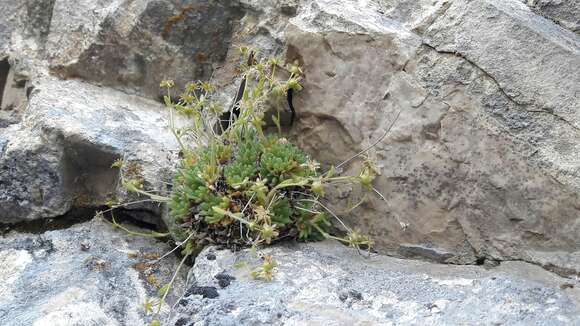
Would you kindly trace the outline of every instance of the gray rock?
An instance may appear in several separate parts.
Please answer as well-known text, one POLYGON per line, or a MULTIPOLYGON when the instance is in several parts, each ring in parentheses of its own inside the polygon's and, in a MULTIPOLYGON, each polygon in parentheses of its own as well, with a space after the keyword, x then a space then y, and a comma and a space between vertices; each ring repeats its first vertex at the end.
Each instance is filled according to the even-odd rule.
POLYGON ((237 1, 179 0, 166 1, 152 0, 127 1, 105 0, 92 1, 42 0, 10 1, 2 1, 0 19, 0 60, 7 56, 18 62, 17 69, 24 71, 31 79, 51 73, 65 79, 80 78, 98 84, 151 98, 158 98, 161 94, 159 84, 162 79, 173 78, 180 87, 191 81, 210 78, 216 65, 224 60, 231 42, 232 31, 243 12, 237 1))
MULTIPOLYGON (((282 15, 273 5, 261 12, 253 2, 246 2, 247 14, 234 37, 267 47, 267 54, 283 52, 287 62, 299 61, 305 70, 304 89, 294 99, 298 120, 290 134, 298 144, 326 166, 339 163, 381 138, 388 126, 400 115, 392 130, 369 154, 376 159, 382 172, 374 186, 386 197, 387 203, 372 196, 354 212, 343 216, 346 222, 372 236, 381 251, 408 257, 421 257, 440 262, 470 264, 482 259, 531 261, 564 274, 579 273, 580 243, 577 239, 580 201, 580 150, 579 113, 580 70, 567 68, 579 66, 579 39, 576 35, 537 15, 519 1, 371 1, 349 2, 322 0, 300 4, 292 17, 282 15)), ((334 210, 340 213, 364 197, 356 186, 329 189, 334 210)), ((237 59, 233 57, 215 75, 223 86, 231 80, 231 67, 237 59)), ((358 173, 358 164, 351 164, 344 173, 358 173)))
POLYGON ((445 13, 434 24, 429 27, 425 35, 425 42, 442 52, 454 53, 463 57, 472 62, 491 76, 510 99, 522 106, 530 106, 544 114, 551 114, 570 124, 577 132, 580 125, 580 105, 576 96, 580 79, 580 71, 576 69, 562 70, 561 67, 575 67, 580 65, 580 40, 577 35, 562 29, 549 21, 532 13, 526 6, 517 1, 483 0, 485 1, 455 1, 445 13))
POLYGON ((188 295, 181 302, 170 324, 189 325, 440 325, 491 325, 495 324, 518 325, 574 325, 580 323, 580 294, 577 281, 560 278, 537 267, 523 263, 505 263, 496 269, 488 270, 473 266, 446 266, 374 255, 368 258, 335 242, 308 244, 280 245, 258 251, 260 255, 272 255, 278 264, 273 281, 254 280, 248 275, 251 269, 261 264, 261 260, 249 250, 234 253, 209 247, 201 253, 190 273, 191 288, 188 295), (224 279, 225 275, 229 276, 230 284, 224 287, 220 286, 220 279, 224 279), (217 295, 207 296, 215 291, 217 295))
POLYGON ((242 13, 234 1, 158 1, 154 0, 122 1, 103 0, 99 1, 57 1, 54 7, 46 49, 52 71, 62 77, 82 78, 92 82, 155 98, 160 95, 159 82, 164 79, 174 79, 181 88, 188 82, 200 79, 209 79, 213 70, 213 65, 224 60, 228 49, 233 25, 242 13))
MULTIPOLYGON (((578 219, 578 190, 580 186, 580 129, 579 102, 576 95, 580 90, 580 71, 576 69, 562 70, 562 65, 571 67, 580 65, 580 39, 575 35, 534 14, 518 1, 456 1, 426 32, 424 41, 439 53, 420 57, 417 73, 430 94, 445 99, 453 109, 441 123, 441 137, 455 161, 459 162, 459 172, 466 187, 459 186, 454 200, 459 204, 455 209, 462 217, 459 221, 477 252, 485 252, 497 257, 528 257, 524 250, 544 252, 567 251, 577 257, 579 244, 575 236, 578 219), (461 115, 466 117, 446 123, 447 118, 461 115), (502 239, 515 239, 513 244, 505 244, 502 239), (470 131, 445 134, 452 129, 470 131), (568 225, 566 232, 554 225, 568 225), (502 202, 493 208, 485 203, 502 202), (483 126, 482 134, 474 124, 483 126), (559 222, 553 222, 553 216, 558 216, 559 222), (488 249, 482 243, 493 243, 488 249), (446 54, 448 58, 440 58, 440 54, 446 54), (462 95, 464 90, 469 99, 462 95)), ((568 260, 559 260, 557 264, 568 265, 568 260)))
POLYGON ((378 12, 386 17, 402 23, 406 27, 413 30, 421 31, 424 26, 430 23, 448 7, 450 1, 444 0, 439 0, 435 1, 431 0, 377 0, 378 6, 378 12))
POLYGON ((46 146, 40 134, 17 127, 3 130, 0 136, 3 142, 0 153, 0 223, 10 223, 39 218, 60 216, 67 212, 72 205, 64 196, 64 177, 61 173, 64 159, 62 148, 46 146))
POLYGON ((10 63, 10 60, 7 58, 3 60, 0 60, 0 128, 4 128, 12 124, 18 123, 21 119, 22 113, 26 106, 27 98, 26 94, 27 90, 27 78, 18 74, 14 68, 10 63))
POLYGON ((9 47, 10 41, 15 24, 14 20, 19 16, 17 16, 18 10, 18 5, 17 5, 19 1, 15 0, 9 0, 0 2, 0 58, 4 58, 9 47))
MULTIPOLYGON (((5 142, 0 157, 0 222, 7 223, 60 216, 75 207, 98 207, 111 200, 128 201, 134 198, 127 195, 119 184, 119 171, 110 167, 115 160, 123 159, 127 162, 125 166, 132 178, 142 179, 146 189, 164 190, 173 175, 173 167, 176 160, 177 144, 167 125, 167 110, 160 104, 152 101, 77 81, 62 81, 51 79, 44 79, 36 82, 27 107, 23 122, 3 131, 5 142)), ((138 217, 154 224, 159 223, 160 209, 158 203, 144 203, 130 207, 141 211, 138 217)))
POLYGON ((578 34, 580 33, 580 2, 576 1, 558 0, 520 0, 529 6, 535 12, 545 17, 578 34))
MULTIPOLYGON (((13 326, 80 325, 147 325, 153 317, 145 315, 144 304, 146 300, 155 298, 159 286, 169 282, 177 266, 176 258, 172 255, 158 265, 147 265, 155 258, 171 249, 167 245, 148 238, 131 236, 99 220, 95 220, 66 229, 50 231, 38 234, 11 232, 0 238, 0 324, 13 326)), ((163 309, 163 317, 167 315, 170 307, 178 297, 172 293, 163 309)), ((176 288, 184 288, 184 273, 178 274, 176 288)))
MULTIPOLYGON (((289 136, 326 166, 339 163, 382 137, 386 127, 401 113, 393 129, 369 154, 377 160, 382 172, 374 185, 388 201, 370 198, 344 220, 370 234, 381 252, 451 263, 472 264, 481 259, 530 261, 564 274, 579 274, 580 140, 580 70, 580 42, 577 34, 564 28, 564 11, 574 15, 575 2, 537 1, 499 0, 467 1, 356 0, 206 2, 150 1, 27 1, 20 7, 12 1, 3 3, 0 19, 0 38, 12 40, 6 44, 15 75, 28 77, 41 93, 33 93, 22 123, 10 114, 1 133, 3 171, 0 177, 0 220, 12 222, 61 215, 74 208, 100 205, 112 197, 127 198, 116 185, 118 177, 107 165, 120 156, 139 163, 147 186, 165 191, 164 181, 169 181, 176 146, 163 124, 164 118, 157 104, 80 82, 49 81, 45 76, 49 71, 65 78, 81 77, 91 82, 151 97, 157 96, 159 79, 170 77, 181 81, 212 76, 228 99, 236 89, 237 45, 248 44, 262 49, 265 55, 282 55, 289 62, 298 60, 305 69, 304 91, 294 99, 299 118, 289 136)), ((358 187, 329 188, 331 205, 340 212, 363 197, 358 187)), ((133 207, 149 213, 134 215, 155 223, 164 208, 153 205, 133 207)), ((345 168, 345 173, 357 173, 357 164, 345 168)))

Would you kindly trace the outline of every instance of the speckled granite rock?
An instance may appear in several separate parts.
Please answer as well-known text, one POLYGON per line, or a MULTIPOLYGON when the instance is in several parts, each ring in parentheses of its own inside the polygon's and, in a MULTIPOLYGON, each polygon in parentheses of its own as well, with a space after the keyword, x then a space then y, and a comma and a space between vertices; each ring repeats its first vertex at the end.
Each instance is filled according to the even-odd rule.
MULTIPOLYGON (((168 257, 162 264, 151 266, 147 264, 172 248, 149 238, 131 236, 99 220, 94 220, 65 229, 50 231, 38 234, 11 232, 0 237, 0 325, 21 326, 48 326, 129 325, 133 326, 148 325, 152 317, 145 315, 144 304, 146 299, 155 297, 159 286, 169 282, 177 265, 175 256, 168 257)), ((182 289, 185 278, 180 273, 175 286, 182 289)), ((168 304, 172 305, 176 298, 171 294, 168 304)), ((164 315, 169 311, 169 305, 163 309, 164 315)))
POLYGON ((190 294, 182 300, 169 325, 408 325, 575 325, 580 323, 580 293, 578 281, 560 278, 537 267, 524 263, 507 263, 488 271, 481 267, 449 266, 378 256, 368 258, 333 241, 311 244, 283 245, 263 250, 261 254, 273 256, 279 265, 274 281, 268 282, 250 279, 248 267, 234 268, 246 262, 250 267, 261 263, 248 251, 234 253, 209 247, 201 253, 190 273, 190 294))

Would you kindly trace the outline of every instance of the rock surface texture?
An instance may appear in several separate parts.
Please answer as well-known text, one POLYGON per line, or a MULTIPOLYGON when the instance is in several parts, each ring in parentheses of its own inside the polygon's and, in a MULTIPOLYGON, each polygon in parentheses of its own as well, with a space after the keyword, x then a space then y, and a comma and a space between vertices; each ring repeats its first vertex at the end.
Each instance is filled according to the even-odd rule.
POLYGON ((529 6, 535 12, 540 15, 545 17, 566 28, 577 33, 580 33, 580 3, 577 1, 555 0, 520 0, 529 6))
MULTIPOLYGON (((165 284, 170 280, 177 265, 175 257, 168 257, 164 263, 150 266, 150 262, 171 249, 166 244, 139 237, 132 237, 98 219, 62 230, 57 230, 36 234, 11 232, 0 237, 0 325, 15 326, 44 326, 133 325, 147 325, 152 317, 145 315, 144 305, 146 300, 156 296, 159 284, 165 284)), ((182 289, 184 280, 180 273, 176 285, 182 289)), ((168 305, 163 310, 165 315, 170 310, 168 305)), ((172 295, 169 304, 176 300, 172 295)))
MULTIPOLYGON (((455 264, 467 264, 524 261, 572 278, 580 274, 580 2, 558 0, 102 0, 0 0, 0 225, 72 216, 77 209, 97 208, 112 200, 133 200, 119 186, 118 171, 109 168, 117 158, 127 159, 126 168, 149 187, 167 192, 178 148, 167 126, 167 113, 159 100, 159 80, 172 77, 179 85, 195 79, 211 80, 224 91, 223 98, 232 98, 239 81, 235 68, 239 64, 238 45, 249 45, 304 67, 304 90, 293 99, 298 119, 287 135, 325 166, 338 164, 375 142, 368 155, 376 159, 381 172, 374 186, 387 200, 370 195, 356 210, 343 216, 346 223, 372 236, 379 252, 455 264)), ((494 294, 508 296, 511 288, 520 304, 529 293, 533 312, 516 317, 514 307, 503 301, 506 321, 525 324, 529 316, 558 324, 577 320, 567 300, 538 305, 553 298, 548 290, 523 290, 534 286, 524 282, 510 287, 509 278, 493 280, 482 274, 476 286, 485 293, 489 284, 491 298, 467 297, 476 306, 492 307, 494 294)), ((363 197, 360 189, 339 187, 330 190, 329 206, 340 213, 363 197)), ((151 224, 159 224, 164 208, 147 202, 128 207, 127 214, 151 224)), ((33 254, 10 251, 15 265, 3 277, 9 280, 36 261, 33 254)), ((408 280, 436 293, 443 291, 449 300, 466 293, 463 288, 441 288, 435 280, 408 280)), ((386 318, 382 307, 361 305, 348 299, 355 308, 342 317, 368 312, 368 318, 386 318)), ((442 313, 423 322, 476 321, 475 317, 448 313, 439 308, 442 313)), ((298 324, 305 315, 286 315, 286 311, 313 308, 285 301, 286 322, 298 324)), ((199 308, 200 321, 214 309, 229 309, 226 304, 199 308)), ((384 305, 413 309, 386 295, 384 305)), ((344 173, 357 173, 357 162, 343 166, 344 173)), ((386 288, 377 288, 368 295, 385 296, 386 288)), ((417 305, 436 304, 415 298, 417 305)), ((392 319, 405 314, 395 308, 392 319)), ((464 300, 456 309, 468 309, 464 300)))
POLYGON ((248 269, 262 262, 248 251, 235 253, 208 248, 201 253, 190 273, 190 289, 180 303, 170 325, 406 325, 575 325, 580 323, 580 293, 578 289, 570 289, 571 283, 539 268, 525 263, 506 263, 490 271, 474 266, 448 266, 380 256, 364 257, 355 251, 333 242, 282 246, 264 250, 261 254, 274 256, 279 266, 272 283, 251 279, 248 269))
MULTIPOLYGON (((441 262, 470 264, 483 259, 529 261, 566 275, 577 275, 580 270, 580 134, 580 37, 570 29, 538 14, 540 8, 554 7, 512 0, 394 1, 342 1, 321 0, 286 3, 243 1, 247 13, 233 37, 237 42, 255 44, 270 54, 281 54, 289 62, 299 61, 305 70, 304 91, 295 99, 299 122, 290 133, 303 148, 327 165, 339 163, 376 141, 377 145, 369 154, 377 160, 382 172, 375 186, 388 200, 370 199, 346 219, 349 223, 372 235, 379 250, 397 255, 422 257, 441 262), (396 120, 392 130, 383 138, 386 128, 396 120)), ((336 189, 335 203, 344 203, 347 195, 355 196, 351 204, 358 202, 358 189, 336 189)), ((229 75, 227 63, 214 74, 225 85, 229 75)), ((576 6, 575 2, 562 1, 561 6, 576 6)), ((356 164, 345 170, 356 174, 356 164)), ((339 212, 345 208, 345 204, 335 206, 339 212)))
MULTIPOLYGON (((98 207, 115 198, 120 199, 124 197, 119 186, 119 171, 110 167, 118 159, 124 159, 134 175, 148 182, 150 187, 163 190, 163 182, 172 179, 172 159, 176 154, 177 145, 173 136, 167 129, 167 116, 160 104, 153 101, 78 81, 62 81, 48 78, 36 81, 29 96, 28 106, 22 122, 0 130, 2 154, 0 158, 0 214, 3 223, 65 215, 72 207, 98 207)), ((148 215, 160 216, 158 205, 134 205, 148 215)), ((141 213, 141 218, 155 224, 155 219, 141 213)))

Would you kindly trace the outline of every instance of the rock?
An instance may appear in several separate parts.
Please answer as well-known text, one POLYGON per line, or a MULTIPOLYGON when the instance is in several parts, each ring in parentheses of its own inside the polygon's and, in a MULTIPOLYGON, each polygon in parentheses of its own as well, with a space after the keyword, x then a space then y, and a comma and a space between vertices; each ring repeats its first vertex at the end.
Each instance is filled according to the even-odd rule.
POLYGON ((1 146, 0 165, 0 223, 14 223, 22 221, 64 215, 71 207, 71 201, 66 197, 65 182, 62 169, 64 165, 64 154, 61 148, 47 146, 40 135, 25 129, 9 128, 0 133, 1 146))
MULTIPOLYGON (((150 262, 172 248, 149 238, 130 236, 98 219, 65 229, 49 231, 39 234, 11 232, 0 238, 0 324, 17 326, 70 325, 147 325, 153 317, 145 315, 144 302, 156 297, 157 289, 170 280, 177 266, 176 257, 166 257, 162 264, 150 266, 150 262), (90 249, 83 250, 80 243, 90 243, 90 249)), ((163 317, 167 315, 169 308, 176 300, 176 294, 172 293, 163 309, 163 317)), ((184 275, 178 274, 176 288, 184 288, 184 275)))
POLYGON ((188 325, 302 325, 306 324, 351 325, 398 325, 507 324, 570 325, 580 323, 580 291, 576 288, 579 282, 564 279, 525 263, 506 263, 495 269, 489 270, 473 266, 446 266, 422 262, 398 259, 374 254, 369 258, 339 244, 331 241, 308 244, 285 244, 260 250, 260 255, 272 255, 278 264, 273 281, 253 280, 249 275, 252 268, 262 263, 249 249, 235 253, 210 247, 202 252, 190 272, 189 279, 194 288, 215 288, 220 296, 209 298, 196 293, 186 296, 178 307, 171 324, 188 325), (227 288, 219 288, 215 276, 225 273, 236 277, 227 288), (208 261, 207 254, 214 254, 218 259, 208 261), (571 284, 564 290, 559 287, 563 284, 571 284))
POLYGON ((19 73, 9 58, 0 60, 0 128, 4 128, 16 123, 20 122, 23 112, 26 107, 27 99, 27 93, 31 90, 27 77, 19 73))
POLYGON ((53 9, 56 0, 4 0, 0 6, 0 58, 10 57, 13 62, 19 61, 16 70, 20 73, 25 70, 27 75, 42 75, 46 74, 46 62, 41 62, 44 58, 44 50, 47 37, 50 30, 50 26, 53 9))
MULTIPOLYGON (((572 234, 577 232, 580 180, 580 157, 576 154, 580 148, 580 117, 578 110, 580 103, 575 95, 580 89, 580 73, 577 69, 561 70, 562 65, 578 66, 580 62, 580 38, 535 15, 517 1, 491 1, 456 1, 426 32, 424 41, 439 53, 420 58, 417 73, 430 94, 446 99, 452 110, 441 123, 440 134, 453 159, 459 163, 458 175, 463 177, 454 199, 460 222, 476 252, 484 252, 493 257, 520 257, 531 260, 529 251, 547 254, 551 252, 567 252, 574 256, 578 256, 579 244, 572 234), (446 134, 453 129, 470 131, 446 134), (510 55, 516 53, 527 53, 528 57, 510 55), (438 56, 447 53, 448 58, 442 59, 438 56), (565 230, 555 225, 568 225, 565 230), (493 208, 485 203, 496 202, 493 208), (464 89, 469 99, 461 95, 464 89), (471 72, 466 66, 476 67, 471 72), (463 115, 459 121, 454 118, 463 115)), ((564 266, 569 261, 554 258, 553 264, 564 266)))
POLYGON ((529 6, 535 12, 574 32, 580 35, 580 3, 576 1, 556 0, 520 0, 529 6))
MULTIPOLYGON (((7 112, 9 113, 18 112, 19 115, 26 102, 26 84, 27 80, 21 76, 16 75, 15 70, 11 68, 9 60, 5 59, 0 62, 0 89, 4 91, 0 96, 0 112, 3 113, 7 112)), ((17 122, 19 121, 15 119, 13 123, 17 122)))
MULTIPOLYGON (((20 6, 13 0, 1 4, 0 22, 1 58, 9 54, 10 73, 19 89, 2 90, 3 94, 30 94, 30 102, 25 113, 0 114, 1 133, 0 220, 6 223, 63 215, 76 208, 100 206, 112 198, 129 199, 116 185, 119 177, 107 166, 121 156, 138 163, 147 187, 167 191, 163 181, 170 181, 176 145, 165 128, 159 104, 126 95, 130 93, 157 98, 159 79, 170 77, 181 83, 191 79, 212 77, 228 100, 237 89, 237 46, 246 43, 262 50, 264 55, 277 55, 304 65, 304 91, 294 97, 299 119, 288 135, 327 167, 339 163, 378 140, 369 155, 377 160, 381 173, 374 186, 387 200, 371 196, 351 214, 344 214, 345 222, 372 236, 380 252, 407 257, 420 257, 444 263, 474 264, 480 261, 525 260, 567 275, 580 274, 580 243, 576 237, 580 229, 580 108, 578 97, 580 86, 580 40, 574 26, 575 1, 482 0, 426 1, 397 0, 237 1, 72 1, 58 0, 26 1, 20 6), (78 81, 56 81, 49 73, 68 79, 77 78, 105 86, 101 88, 78 81), (391 131, 383 138, 386 129, 396 120, 391 131)), ((331 207, 339 213, 364 198, 358 186, 329 189, 331 207)), ((129 215, 156 224, 164 209, 152 204, 135 205, 129 215)), ((357 163, 344 167, 345 173, 357 173, 357 163)))
POLYGON ((181 0, 164 1, 154 0, 101 0, 95 1, 39 0, 11 1, 2 3, 0 18, 0 60, 7 56, 18 62, 17 70, 24 71, 31 79, 49 74, 57 75, 64 79, 75 79, 80 78, 93 83, 156 99, 162 94, 158 86, 161 80, 171 78, 181 87, 186 83, 200 79, 205 80, 210 78, 215 66, 224 60, 231 42, 232 29, 243 13, 237 1, 181 0))
MULTIPOLYGON (((378 140, 370 154, 382 170, 374 185, 387 201, 371 196, 353 213, 343 216, 346 223, 372 236, 380 252, 409 257, 420 257, 439 262, 473 264, 480 260, 523 260, 533 262, 567 275, 579 273, 580 244, 577 240, 580 202, 580 129, 579 102, 576 95, 580 90, 580 70, 568 68, 580 65, 580 41, 578 36, 537 15, 519 1, 374 1, 348 2, 322 0, 299 4, 294 16, 286 16, 273 4, 260 11, 252 1, 246 1, 246 14, 233 37, 267 48, 266 55, 283 53, 287 62, 299 61, 305 71, 304 88, 294 99, 298 119, 290 134, 295 142, 326 166, 338 164, 378 140), (385 131, 395 120, 392 130, 383 138, 385 131)), ((330 200, 336 212, 340 212, 357 203, 364 196, 357 187, 342 187, 328 190, 334 193, 330 200)), ((215 73, 219 84, 231 84, 231 68, 237 57, 215 73)), ((358 164, 349 164, 344 173, 358 173, 358 164)))
POLYGON ((450 3, 449 1, 445 0, 434 1, 428 0, 403 0, 391 1, 379 0, 377 4, 378 6, 378 12, 382 15, 403 24, 406 28, 420 32, 428 24, 432 23, 432 20, 446 10, 450 3))
POLYGON ((467 59, 491 76, 498 84, 509 99, 522 106, 532 106, 542 114, 551 114, 569 124, 576 132, 580 126, 580 105, 575 95, 580 81, 580 73, 579 69, 561 70, 562 65, 572 67, 580 65, 580 40, 577 35, 564 30, 544 19, 535 15, 525 6, 517 1, 484 0, 486 1, 455 1, 445 13, 426 32, 426 43, 441 52, 455 53, 467 59), (521 56, 514 56, 513 53, 521 53, 521 56), (512 32, 517 28, 518 34, 512 32))
MULTIPOLYGON (((48 78, 35 82, 23 122, 2 131, 4 143, 0 158, 0 222, 10 223, 41 218, 50 218, 65 214, 72 208, 99 207, 111 200, 128 201, 133 199, 125 193, 119 179, 119 170, 110 166, 118 159, 126 160, 125 171, 128 177, 143 180, 146 189, 164 190, 166 183, 173 178, 173 167, 176 160, 177 144, 168 127, 167 110, 161 105, 152 101, 77 81, 61 81, 48 78)), ((153 224, 159 224, 160 209, 157 203, 146 202, 130 208, 140 210, 137 218, 153 224)))
POLYGON ((229 46, 232 27, 241 13, 235 1, 176 1, 154 1, 150 0, 130 1, 57 1, 54 7, 46 49, 51 71, 65 78, 79 78, 100 84, 155 98, 161 94, 159 87, 160 81, 167 78, 174 79, 181 88, 188 82, 200 79, 205 80, 211 76, 214 65, 224 60, 229 46))
POLYGON ((5 53, 9 48, 10 39, 15 25, 14 21, 17 16, 18 8, 17 3, 19 2, 16 0, 9 0, 0 2, 0 57, 2 60, 5 56, 5 53))

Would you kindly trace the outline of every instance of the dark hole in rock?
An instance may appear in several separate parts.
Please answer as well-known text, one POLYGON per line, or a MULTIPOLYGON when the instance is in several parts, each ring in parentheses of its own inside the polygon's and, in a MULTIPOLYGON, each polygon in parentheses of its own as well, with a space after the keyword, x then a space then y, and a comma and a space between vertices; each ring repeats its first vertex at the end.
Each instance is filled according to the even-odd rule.
POLYGON ((230 285, 231 283, 231 281, 235 280, 235 277, 232 276, 225 273, 220 273, 214 276, 214 278, 218 280, 218 283, 221 288, 224 288, 230 285))
POLYGON ((440 263, 445 263, 449 259, 453 257, 453 254, 434 248, 424 245, 405 244, 401 244, 398 251, 400 255, 407 258, 420 259, 427 260, 440 263))
POLYGON ((174 325, 177 326, 183 326, 187 325, 188 321, 189 320, 185 318, 181 318, 177 320, 174 325))
POLYGON ((40 219, 12 224, 0 224, 0 236, 8 232, 13 231, 24 233, 41 234, 48 231, 64 229, 69 228, 73 225, 89 221, 94 217, 97 211, 105 209, 101 207, 87 207, 83 208, 75 208, 68 212, 64 215, 51 218, 40 219))
POLYGON ((10 70, 10 65, 7 58, 0 61, 0 108, 2 107, 4 94, 6 87, 10 70))
POLYGON ((215 287, 207 286, 193 286, 189 289, 188 289, 185 296, 197 295, 201 295, 203 298, 207 298, 212 299, 216 298, 220 295, 215 287))
POLYGON ((564 290, 565 289, 573 289, 575 287, 574 284, 568 283, 564 283, 560 285, 560 288, 564 290))
POLYGON ((290 4, 283 4, 281 8, 280 9, 283 14, 289 16, 289 17, 293 17, 296 16, 297 12, 297 5, 293 3, 288 3, 290 4))
MULTIPOLYGON (((65 188, 73 201, 73 207, 78 208, 101 206, 106 205, 107 202, 116 200, 116 194, 119 182, 119 170, 110 166, 120 157, 115 150, 99 144, 95 144, 85 139, 78 137, 70 137, 62 140, 65 149, 64 166, 64 178, 65 188)), ((127 222, 142 228, 162 231, 162 222, 158 215, 159 205, 152 203, 148 204, 136 205, 127 205, 112 212, 117 222, 127 222)), ((111 212, 104 217, 112 220, 111 212)))
POLYGON ((83 139, 74 139, 72 137, 63 141, 65 150, 64 165, 64 178, 65 188, 74 201, 73 207, 87 207, 104 205, 108 201, 114 198, 116 187, 118 183, 119 170, 111 168, 112 163, 120 157, 111 150, 89 142, 83 139))
POLYGON ((354 299, 359 301, 363 299, 363 298, 362 294, 358 291, 354 290, 350 290, 349 292, 349 296, 354 299))
POLYGON ((138 210, 122 209, 120 208, 103 214, 108 221, 112 221, 113 216, 115 221, 120 224, 129 224, 137 227, 143 229, 150 230, 158 232, 167 232, 166 228, 162 225, 160 219, 158 223, 150 223, 144 220, 143 216, 152 213, 144 210, 138 210))
POLYGON ((216 259, 216 255, 212 253, 208 253, 206 256, 206 259, 211 261, 216 259))
POLYGON ((350 290, 347 292, 341 292, 339 295, 339 299, 344 302, 345 301, 350 298, 353 300, 358 301, 364 300, 362 294, 358 291, 354 290, 350 290))

